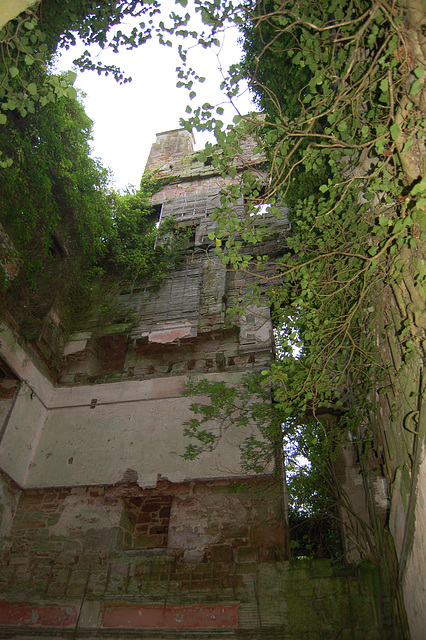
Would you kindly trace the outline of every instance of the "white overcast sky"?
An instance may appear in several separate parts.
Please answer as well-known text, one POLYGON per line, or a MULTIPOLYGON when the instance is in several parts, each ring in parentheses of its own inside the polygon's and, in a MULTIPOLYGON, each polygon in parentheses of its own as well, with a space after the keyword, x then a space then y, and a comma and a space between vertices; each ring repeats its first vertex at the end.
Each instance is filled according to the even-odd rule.
MULTIPOLYGON (((103 62, 116 65, 133 78, 131 83, 120 85, 110 76, 98 76, 97 72, 87 71, 78 74, 74 86, 87 94, 83 101, 87 115, 94 121, 93 155, 101 159, 104 166, 112 168, 114 176, 114 188, 123 189, 129 185, 138 186, 156 133, 179 128, 179 119, 185 116, 185 108, 189 104, 194 107, 205 102, 225 107, 225 114, 219 117, 228 125, 237 112, 227 101, 218 88, 222 79, 218 64, 227 69, 231 64, 239 61, 241 53, 237 40, 238 36, 236 29, 230 29, 222 39, 222 47, 206 50, 200 47, 191 51, 191 64, 200 75, 206 77, 206 81, 197 88, 197 97, 191 102, 186 88, 176 88, 177 78, 175 68, 181 64, 176 49, 160 45, 154 38, 132 51, 123 50, 118 54, 97 48, 91 50, 92 55, 98 55, 103 62)), ((63 52, 57 66, 61 70, 73 69, 72 61, 84 51, 77 46, 63 52)), ((236 102, 239 112, 243 114, 253 109, 247 89, 236 102)), ((207 140, 206 135, 194 132, 197 149, 202 148, 207 140)))

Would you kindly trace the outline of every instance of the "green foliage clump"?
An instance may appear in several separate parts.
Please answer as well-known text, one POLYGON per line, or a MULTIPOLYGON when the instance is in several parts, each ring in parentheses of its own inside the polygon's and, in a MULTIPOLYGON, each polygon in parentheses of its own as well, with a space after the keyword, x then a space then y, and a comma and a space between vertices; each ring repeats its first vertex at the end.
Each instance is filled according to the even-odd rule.
POLYGON ((263 473, 272 467, 282 455, 285 459, 288 496, 288 520, 292 542, 291 547, 293 554, 337 558, 341 555, 339 526, 339 507, 348 507, 339 491, 335 478, 333 463, 336 459, 344 436, 342 425, 337 422, 333 428, 325 428, 323 422, 312 420, 302 423, 293 418, 284 419, 279 407, 272 400, 270 387, 263 375, 245 375, 239 387, 234 387, 224 382, 211 382, 207 380, 187 386, 187 393, 190 397, 205 396, 205 401, 192 403, 191 407, 194 417, 187 421, 184 433, 189 439, 184 455, 184 459, 193 460, 203 453, 213 451, 230 428, 254 430, 253 434, 244 437, 240 446, 242 468, 248 472, 263 473))
POLYGON ((111 215, 107 197, 109 174, 99 163, 89 156, 92 124, 77 99, 63 95, 60 99, 43 107, 38 104, 24 117, 15 111, 8 111, 7 121, 0 129, 0 149, 11 161, 0 171, 0 222, 8 237, 7 248, 1 262, 14 263, 17 274, 13 279, 3 277, 3 285, 11 296, 18 291, 23 310, 39 304, 44 310, 60 282, 66 280, 71 284, 85 278, 93 263, 93 257, 102 252, 102 239, 111 227, 111 215))
MULTIPOLYGON (((255 104, 267 117, 262 136, 262 145, 267 156, 273 159, 275 151, 275 141, 269 142, 270 136, 274 137, 273 133, 277 122, 293 120, 300 117, 304 108, 304 99, 309 89, 309 84, 313 79, 313 70, 307 65, 301 67, 293 62, 295 53, 301 49, 300 39, 303 35, 303 30, 295 25, 292 29, 278 29, 279 18, 274 10, 274 2, 265 2, 261 4, 256 3, 250 11, 250 19, 241 24, 243 52, 242 69, 244 75, 248 80, 255 104)), ((308 169, 303 165, 303 157, 314 138, 306 136, 298 149, 293 153, 293 169, 286 193, 285 202, 290 207, 296 204, 298 200, 312 194, 317 194, 320 186, 328 179, 330 171, 327 165, 308 169)), ((316 134, 324 133, 326 122, 319 118, 311 131, 316 134)))
MULTIPOLYGON (((251 178, 248 170, 242 173, 241 182, 226 189, 217 212, 216 255, 229 268, 246 270, 269 292, 276 325, 282 337, 296 321, 302 351, 300 358, 283 357, 271 367, 270 381, 275 385, 275 397, 286 415, 316 414, 326 409, 339 408, 349 397, 368 409, 368 392, 383 374, 374 336, 376 300, 386 285, 397 291, 403 282, 411 292, 423 277, 419 268, 426 231, 424 211, 425 203, 424 156, 425 111, 424 102, 426 57, 416 44, 422 28, 421 19, 404 3, 396 3, 391 14, 386 7, 359 0, 354 3, 319 3, 286 1, 280 4, 254 3, 234 10, 234 21, 243 26, 244 66, 232 68, 223 84, 233 96, 241 76, 248 75, 265 113, 261 119, 255 114, 236 119, 238 128, 226 131, 210 109, 193 111, 187 125, 203 127, 207 121, 217 132, 218 146, 211 156, 223 173, 235 178, 235 159, 241 151, 240 139, 247 134, 256 140, 255 154, 267 150, 268 173, 263 196, 271 215, 280 215, 282 205, 290 205, 287 214, 292 227, 284 254, 280 259, 255 255, 245 244, 258 245, 268 231, 251 216, 236 214, 236 206, 242 197, 247 200, 251 178)), ((420 329, 411 315, 412 337, 404 342, 407 358, 420 343, 420 329)), ((219 7, 214 14, 226 15, 219 7)))
POLYGON ((190 247, 189 237, 190 228, 178 228, 176 221, 172 218, 168 218, 159 225, 158 216, 149 199, 167 180, 159 180, 152 176, 144 175, 139 190, 131 190, 123 194, 113 193, 110 198, 112 214, 110 235, 103 240, 104 250, 98 263, 108 277, 128 285, 149 280, 151 286, 157 286, 166 274, 180 263, 190 247))
MULTIPOLYGON (((188 230, 178 229, 174 220, 168 220, 157 229, 154 209, 149 201, 150 196, 165 183, 152 176, 144 176, 139 189, 123 194, 112 192, 109 184, 110 174, 91 154, 92 124, 78 98, 64 93, 53 101, 43 105, 41 100, 34 102, 30 112, 22 114, 15 109, 8 110, 0 130, 0 152, 8 159, 0 173, 0 286, 3 291, 4 303, 19 324, 39 326, 53 303, 63 309, 63 319, 71 304, 74 316, 83 305, 90 305, 90 298, 100 279, 125 286, 148 281, 153 287, 180 261, 189 247, 188 230)), ((56 79, 66 87, 71 87, 65 75, 56 79)), ((27 68, 25 77, 33 78, 35 68, 27 68)), ((40 66, 37 70, 38 76, 49 74, 40 66)))
MULTIPOLYGON (((153 176, 143 178, 140 189, 122 195, 110 191, 109 174, 90 154, 92 123, 85 113, 72 84, 76 76, 73 71, 59 76, 49 72, 57 46, 72 47, 78 35, 87 46, 94 43, 118 51, 119 46, 136 47, 152 36, 152 18, 159 10, 156 2, 143 5, 134 2, 112 3, 77 0, 65 4, 56 0, 44 0, 5 25, 0 31, 0 202, 0 283, 6 304, 19 322, 29 315, 30 323, 39 323, 54 301, 65 309, 71 305, 90 304, 90 297, 99 278, 127 286, 142 282, 158 285, 162 277, 178 263, 190 246, 188 229, 179 229, 172 220, 166 220, 157 231, 149 197, 162 185, 153 176), (129 33, 115 29, 127 17, 138 18, 149 17, 150 24, 141 23, 129 33)), ((100 73, 112 73, 118 82, 128 81, 117 67, 93 62, 87 52, 76 62, 81 69, 95 69, 100 73)), ((157 26, 154 31, 163 42, 164 27, 157 26)))

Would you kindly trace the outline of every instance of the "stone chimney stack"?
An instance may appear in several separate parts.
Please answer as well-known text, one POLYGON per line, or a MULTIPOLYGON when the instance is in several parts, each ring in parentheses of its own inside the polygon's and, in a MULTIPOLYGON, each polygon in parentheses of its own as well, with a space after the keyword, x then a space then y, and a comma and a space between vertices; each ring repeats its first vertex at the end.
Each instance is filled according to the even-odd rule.
POLYGON ((180 160, 186 157, 194 152, 194 138, 192 133, 184 129, 177 129, 156 134, 156 141, 152 146, 145 170, 159 170, 160 174, 165 173, 169 173, 173 165, 180 160))

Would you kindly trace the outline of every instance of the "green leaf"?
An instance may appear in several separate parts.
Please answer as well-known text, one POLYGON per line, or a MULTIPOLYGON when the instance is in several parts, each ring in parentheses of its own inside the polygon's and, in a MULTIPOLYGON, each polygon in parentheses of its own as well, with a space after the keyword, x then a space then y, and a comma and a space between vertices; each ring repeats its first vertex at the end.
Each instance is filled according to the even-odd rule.
POLYGON ((424 177, 415 185, 414 186, 411 191, 411 195, 416 195, 425 191, 426 191, 426 177, 424 177))
POLYGON ((388 80, 389 79, 386 78, 382 79, 379 86, 380 86, 380 90, 384 93, 387 93, 388 91, 388 80))
POLYGON ((398 233, 400 231, 404 228, 405 224, 403 219, 399 218, 395 223, 393 230, 394 233, 398 233))
POLYGON ((77 77, 77 73, 73 71, 69 70, 66 75, 67 79, 70 84, 74 84, 75 81, 77 77))
POLYGON ((35 95, 37 92, 37 85, 33 82, 31 83, 29 83, 26 88, 27 90, 31 95, 35 95))
POLYGON ((5 114, 0 114, 0 125, 2 125, 6 124, 7 120, 7 118, 5 114))
POLYGON ((390 127, 390 131, 392 140, 395 141, 399 137, 400 133, 400 129, 398 124, 397 123, 393 123, 390 127))
POLYGON ((412 140, 410 139, 408 139, 405 143, 402 150, 402 153, 408 152, 411 148, 412 144, 412 140))
POLYGON ((417 96, 421 88, 421 84, 419 80, 415 80, 412 84, 410 88, 409 95, 417 96))
POLYGON ((424 73, 424 66, 420 65, 413 70, 414 75, 419 79, 420 79, 423 77, 424 73))
POLYGON ((19 73, 19 69, 16 67, 10 67, 9 70, 9 72, 12 78, 16 77, 19 73))

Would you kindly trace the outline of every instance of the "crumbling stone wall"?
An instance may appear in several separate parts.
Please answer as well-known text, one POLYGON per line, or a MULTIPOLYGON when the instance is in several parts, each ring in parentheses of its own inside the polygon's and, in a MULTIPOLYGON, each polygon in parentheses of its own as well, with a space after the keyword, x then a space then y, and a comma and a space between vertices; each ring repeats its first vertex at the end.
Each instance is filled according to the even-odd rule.
POLYGON ((380 585, 377 569, 372 565, 344 570, 333 568, 327 560, 289 562, 283 561, 261 563, 249 555, 233 562, 219 556, 206 563, 177 563, 160 556, 136 556, 123 552, 101 559, 90 554, 81 555, 77 563, 67 565, 62 557, 52 563, 42 558, 28 566, 22 557, 10 564, 0 578, 0 587, 4 600, 0 602, 0 627, 3 637, 46 638, 56 634, 66 638, 70 632, 86 638, 99 633, 108 638, 135 637, 175 638, 177 632, 211 638, 279 638, 285 640, 334 640, 338 637, 379 639, 399 637, 398 630, 387 627, 385 612, 379 594, 380 585))
MULTIPOLYGON (((154 198, 163 218, 173 215, 179 224, 193 226, 195 254, 169 276, 155 293, 147 286, 131 291, 111 291, 106 309, 93 308, 91 316, 75 328, 61 354, 62 340, 55 334, 61 319, 52 312, 49 324, 55 335, 43 330, 32 345, 24 344, 9 325, 2 335, 1 353, 18 380, 4 404, 0 464, 10 478, 3 481, 3 542, 0 577, 0 624, 3 637, 92 636, 117 637, 153 635, 166 638, 179 628, 219 637, 248 637, 313 638, 400 638, 399 629, 390 631, 388 603, 378 588, 376 568, 336 570, 328 562, 288 563, 281 480, 271 466, 258 476, 241 468, 239 446, 247 436, 257 432, 254 424, 240 429, 233 425, 215 448, 194 461, 183 460, 185 423, 191 416, 191 399, 185 396, 186 384, 205 377, 239 385, 242 373, 261 371, 273 356, 273 334, 268 305, 250 306, 235 317, 228 313, 250 285, 249 274, 228 272, 216 259, 207 236, 216 223, 209 217, 219 203, 219 190, 233 179, 216 175, 214 167, 193 158, 191 136, 185 130, 160 134, 150 157, 150 167, 171 180, 154 198), (61 363, 56 376, 43 364, 61 356, 61 363)), ((270 220, 270 233, 259 250, 272 256, 282 251, 288 224, 284 214, 283 220, 270 220)), ((262 156, 254 156, 248 139, 238 168, 256 167, 262 156)), ((244 213, 244 201, 236 206, 244 213)))
POLYGON ((43 556, 49 553, 52 557, 96 551, 102 556, 112 551, 132 550, 141 552, 148 549, 162 550, 169 558, 202 561, 220 556, 232 560, 237 558, 240 550, 243 555, 250 552, 253 557, 269 558, 282 552, 284 537, 283 525, 280 520, 279 484, 272 477, 267 480, 254 478, 241 483, 222 480, 207 482, 172 483, 162 480, 153 489, 142 489, 134 482, 102 487, 64 487, 24 490, 14 506, 14 517, 4 531, 3 549, 12 555, 43 556))
MULTIPOLYGON (((426 513, 425 488, 426 484, 425 441, 426 436, 424 354, 426 344, 424 340, 425 299, 426 295, 424 285, 414 282, 409 268, 400 283, 387 288, 377 303, 378 329, 378 362, 387 372, 376 386, 373 400, 377 409, 371 417, 372 445, 367 461, 369 466, 368 485, 371 501, 374 507, 376 533, 382 556, 394 569, 391 578, 394 586, 402 589, 403 597, 412 639, 421 640, 425 634, 426 616, 426 585, 423 578, 426 570, 426 513), (414 336, 415 347, 410 355, 407 342, 414 336), (392 537, 393 545, 389 545, 387 534, 388 528, 392 537)), ((424 263, 420 248, 414 259, 424 263)))

